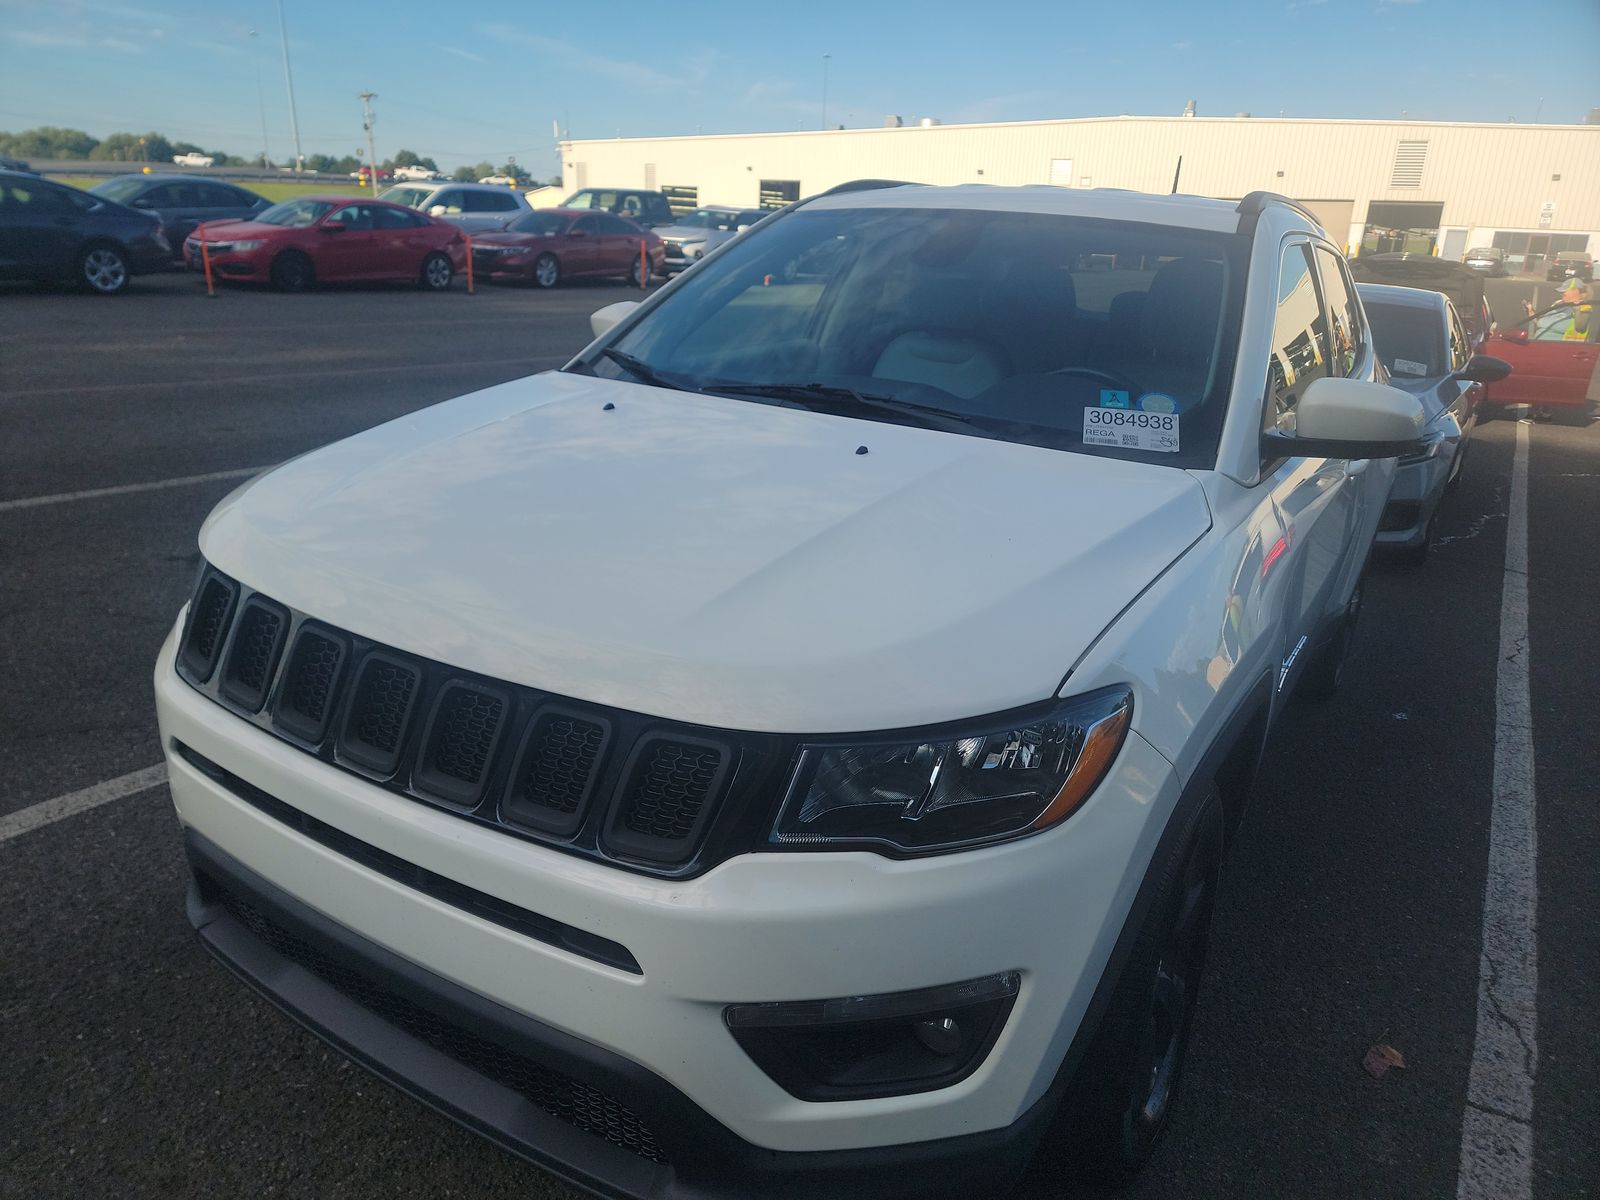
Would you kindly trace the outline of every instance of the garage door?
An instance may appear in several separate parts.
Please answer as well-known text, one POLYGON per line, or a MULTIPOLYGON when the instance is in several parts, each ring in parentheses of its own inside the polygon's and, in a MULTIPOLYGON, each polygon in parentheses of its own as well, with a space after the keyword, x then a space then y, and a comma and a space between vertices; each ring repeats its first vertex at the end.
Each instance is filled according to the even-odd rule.
POLYGON ((1330 241, 1337 246, 1344 247, 1348 238, 1353 212, 1354 202, 1350 200, 1302 200, 1301 202, 1315 215, 1327 234, 1330 241))

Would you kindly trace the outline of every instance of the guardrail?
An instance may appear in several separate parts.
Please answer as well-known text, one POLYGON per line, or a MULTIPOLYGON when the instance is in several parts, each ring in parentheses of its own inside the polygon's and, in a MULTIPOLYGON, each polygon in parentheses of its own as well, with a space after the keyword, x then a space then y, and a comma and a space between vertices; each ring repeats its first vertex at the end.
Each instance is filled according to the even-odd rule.
POLYGON ((258 167, 188 167, 169 162, 141 162, 29 159, 30 169, 44 175, 73 175, 98 177, 142 173, 147 167, 151 173, 167 173, 214 177, 220 179, 255 182, 304 180, 326 182, 354 182, 353 176, 342 173, 295 172, 290 168, 264 170, 258 167))

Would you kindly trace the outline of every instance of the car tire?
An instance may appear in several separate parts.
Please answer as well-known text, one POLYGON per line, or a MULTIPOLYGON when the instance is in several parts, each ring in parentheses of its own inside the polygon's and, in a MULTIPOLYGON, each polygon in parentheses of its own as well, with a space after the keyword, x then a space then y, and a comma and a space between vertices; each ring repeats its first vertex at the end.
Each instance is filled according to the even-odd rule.
POLYGON ((635 259, 630 266, 628 274, 625 279, 625 284, 636 289, 643 287, 642 277, 643 273, 640 260, 635 259))
POLYGON ((1127 961, 1057 1119, 1063 1140, 1071 1145, 1072 1166, 1085 1176, 1108 1183, 1123 1183, 1148 1161, 1169 1123, 1193 1020, 1223 853, 1224 816, 1219 794, 1214 788, 1187 818, 1183 831, 1152 869, 1155 888, 1127 961))
POLYGON ((83 290, 100 295, 116 295, 126 290, 131 278, 131 271, 125 254, 119 247, 106 243, 97 243, 86 248, 80 256, 76 268, 76 279, 83 290))
POLYGON ((1424 528, 1422 539, 1418 544, 1397 550, 1393 556, 1395 562, 1411 568, 1419 568, 1425 565, 1433 547, 1436 534, 1437 512, 1430 516, 1424 528))
POLYGON ((450 288, 454 275, 454 267, 448 255, 436 251, 428 255, 422 262, 418 283, 422 289, 432 291, 444 291, 450 288))
POLYGON ((561 280, 561 268, 559 260, 555 255, 546 253, 539 256, 534 265, 533 274, 533 280, 538 287, 545 289, 554 288, 561 280))
POLYGON ((1363 579, 1358 581, 1347 603, 1336 630, 1305 669, 1298 688, 1298 695, 1314 703, 1326 702, 1336 694, 1340 686, 1362 607, 1365 583, 1363 579))
POLYGON ((278 255, 271 264, 270 279, 275 289, 287 293, 300 293, 308 290, 315 284, 315 274, 313 265, 308 257, 296 251, 287 251, 278 255))

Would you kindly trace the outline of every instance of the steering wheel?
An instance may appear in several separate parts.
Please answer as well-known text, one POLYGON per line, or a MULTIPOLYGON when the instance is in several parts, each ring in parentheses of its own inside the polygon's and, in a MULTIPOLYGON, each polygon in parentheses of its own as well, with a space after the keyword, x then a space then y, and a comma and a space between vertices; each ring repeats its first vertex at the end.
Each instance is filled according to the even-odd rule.
POLYGON ((1108 385, 1116 389, 1129 392, 1131 396, 1140 393, 1143 389, 1133 380, 1100 369, 1081 367, 1061 367, 1046 373, 1053 376, 1077 376, 1108 385))

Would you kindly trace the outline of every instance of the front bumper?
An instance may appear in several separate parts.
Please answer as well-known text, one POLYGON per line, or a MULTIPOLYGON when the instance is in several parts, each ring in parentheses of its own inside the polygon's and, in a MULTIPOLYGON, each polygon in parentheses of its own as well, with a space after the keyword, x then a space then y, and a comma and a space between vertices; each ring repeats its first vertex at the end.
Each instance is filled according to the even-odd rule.
POLYGON ((1378 546, 1393 549, 1413 549, 1422 544, 1426 537, 1427 528, 1442 498, 1454 459, 1454 446, 1446 446, 1427 460, 1398 464, 1374 542, 1378 546))
POLYGON ((197 693, 174 674, 172 637, 157 663, 156 694, 174 801, 201 878, 194 913, 203 941, 284 1008, 387 1078, 527 1156, 614 1196, 843 1196, 861 1171, 884 1166, 868 1195, 923 1195, 935 1184, 981 1194, 1005 1168, 1020 1169, 1124 923, 1179 788, 1167 762, 1135 735, 1097 794, 1061 828, 1032 839, 941 858, 897 862, 866 853, 742 855, 692 880, 649 879, 516 840, 383 790, 286 745, 197 693), (738 1046, 722 1021, 726 1004, 909 990, 1011 970, 1023 972, 1022 990, 994 1049, 971 1076, 938 1091, 842 1102, 801 1102, 778 1086, 738 1046), (563 1071, 640 1115, 671 1165, 665 1166, 582 1132, 600 1151, 581 1153, 533 1107, 420 1051, 373 1006, 329 996, 282 962, 250 967, 270 945, 257 935, 251 945, 217 896, 230 890, 286 927, 337 941, 321 947, 331 974, 369 976, 378 995, 392 994, 396 961, 421 978, 430 1010, 459 1025, 485 1004, 497 1015, 487 1041, 563 1071), (274 816, 177 751, 180 744, 289 809, 388 858, 628 949, 641 968, 634 974, 516 932, 396 878, 274 816))

